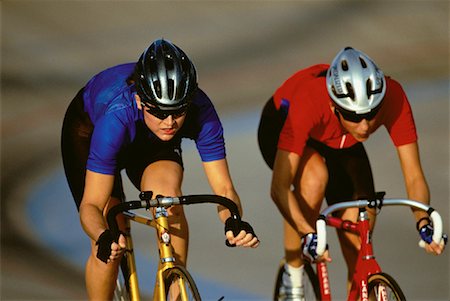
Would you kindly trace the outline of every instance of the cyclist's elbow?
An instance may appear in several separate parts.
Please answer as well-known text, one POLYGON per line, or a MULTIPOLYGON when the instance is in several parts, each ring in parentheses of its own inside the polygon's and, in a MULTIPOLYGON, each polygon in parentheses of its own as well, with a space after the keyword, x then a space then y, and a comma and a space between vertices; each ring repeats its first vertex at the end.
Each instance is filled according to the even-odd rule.
POLYGON ((286 195, 286 189, 283 189, 283 187, 279 185, 275 184, 272 184, 270 192, 271 197, 274 203, 279 204, 283 198, 283 197, 281 196, 286 195))

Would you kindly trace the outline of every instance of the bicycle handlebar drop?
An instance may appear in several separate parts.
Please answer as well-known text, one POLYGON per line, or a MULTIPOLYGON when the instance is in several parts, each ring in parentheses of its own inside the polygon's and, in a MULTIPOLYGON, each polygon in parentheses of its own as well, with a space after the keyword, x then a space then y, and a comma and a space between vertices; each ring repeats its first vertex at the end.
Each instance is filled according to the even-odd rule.
MULTIPOLYGON (((416 201, 405 199, 383 199, 384 194, 380 194, 375 200, 362 200, 348 201, 334 204, 324 209, 319 216, 316 223, 317 239, 317 247, 316 251, 319 256, 323 255, 326 249, 327 242, 326 231, 328 216, 332 214, 333 212, 349 208, 363 208, 367 207, 380 209, 384 206, 406 206, 419 209, 427 212, 433 224, 434 232, 432 237, 434 242, 439 244, 441 240, 443 227, 441 216, 438 212, 431 207, 416 201)), ((422 241, 418 244, 422 247, 424 247, 425 243, 422 241)))
POLYGON ((175 205, 186 205, 208 203, 212 203, 224 206, 230 211, 232 220, 234 221, 234 228, 237 232, 240 227, 241 219, 237 205, 231 200, 223 196, 206 194, 198 195, 190 195, 175 197, 157 196, 152 200, 153 194, 151 191, 142 191, 139 196, 140 200, 136 200, 123 202, 111 208, 107 215, 107 222, 115 240, 117 243, 120 233, 116 219, 116 216, 124 211, 140 209, 148 209, 156 207, 169 207, 175 205))

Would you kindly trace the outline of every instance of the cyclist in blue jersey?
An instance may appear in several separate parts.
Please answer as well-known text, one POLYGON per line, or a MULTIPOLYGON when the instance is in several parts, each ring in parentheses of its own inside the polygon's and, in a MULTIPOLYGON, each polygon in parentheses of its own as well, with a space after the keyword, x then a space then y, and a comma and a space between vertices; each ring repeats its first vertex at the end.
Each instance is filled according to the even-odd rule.
MULTIPOLYGON (((195 141, 207 178, 214 193, 231 199, 242 209, 239 197, 234 187, 227 164, 222 125, 212 103, 206 94, 198 87, 195 67, 185 53, 173 43, 163 39, 154 41, 143 53, 138 62, 120 65, 105 70, 94 76, 77 95, 69 106, 65 116, 62 131, 62 151, 65 173, 80 216, 82 227, 91 240, 92 251, 86 265, 86 284, 90 300, 107 300, 112 298, 118 270, 118 264, 125 247, 125 238, 121 235, 118 243, 113 242, 113 238, 105 223, 105 217, 107 210, 125 198, 122 185, 121 170, 125 170, 128 177, 138 190, 151 190, 157 195, 177 196, 182 194, 183 163, 181 153, 181 138, 189 138, 195 141)), ((172 239, 178 263, 186 265, 188 242, 188 226, 182 207, 169 208, 170 226, 177 234, 172 239)), ((219 217, 225 224, 225 235, 230 244, 255 248, 260 244, 250 224, 243 222, 239 235, 234 236, 227 221, 230 217, 227 209, 218 206, 219 217)))

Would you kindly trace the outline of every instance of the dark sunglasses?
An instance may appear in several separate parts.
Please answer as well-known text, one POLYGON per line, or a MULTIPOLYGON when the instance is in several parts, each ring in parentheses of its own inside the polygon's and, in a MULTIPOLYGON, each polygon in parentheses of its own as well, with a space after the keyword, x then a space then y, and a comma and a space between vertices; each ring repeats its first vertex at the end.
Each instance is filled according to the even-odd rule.
POLYGON ((146 103, 143 103, 147 112, 161 120, 163 120, 170 116, 174 118, 178 118, 185 115, 187 112, 187 106, 184 106, 178 109, 174 110, 162 110, 156 107, 150 105, 146 103))
POLYGON ((354 112, 348 111, 341 108, 336 107, 335 110, 336 115, 340 114, 344 119, 351 122, 358 123, 365 119, 369 121, 373 119, 376 115, 378 112, 380 107, 374 109, 367 113, 363 114, 357 114, 354 112))

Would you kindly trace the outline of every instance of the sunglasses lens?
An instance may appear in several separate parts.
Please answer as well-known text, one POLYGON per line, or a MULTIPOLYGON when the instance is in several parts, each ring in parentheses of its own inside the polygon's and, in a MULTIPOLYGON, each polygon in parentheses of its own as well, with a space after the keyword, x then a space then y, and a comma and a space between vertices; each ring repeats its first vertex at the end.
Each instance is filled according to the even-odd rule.
POLYGON ((167 117, 171 115, 174 118, 178 118, 186 114, 186 108, 182 108, 178 110, 168 111, 158 109, 158 108, 147 105, 146 106, 146 111, 159 119, 163 120, 167 118, 167 117))
POLYGON ((376 115, 378 111, 378 109, 373 110, 365 114, 358 114, 351 112, 350 112, 343 110, 338 109, 338 111, 342 116, 345 120, 352 122, 358 123, 365 119, 369 121, 373 119, 376 115))

